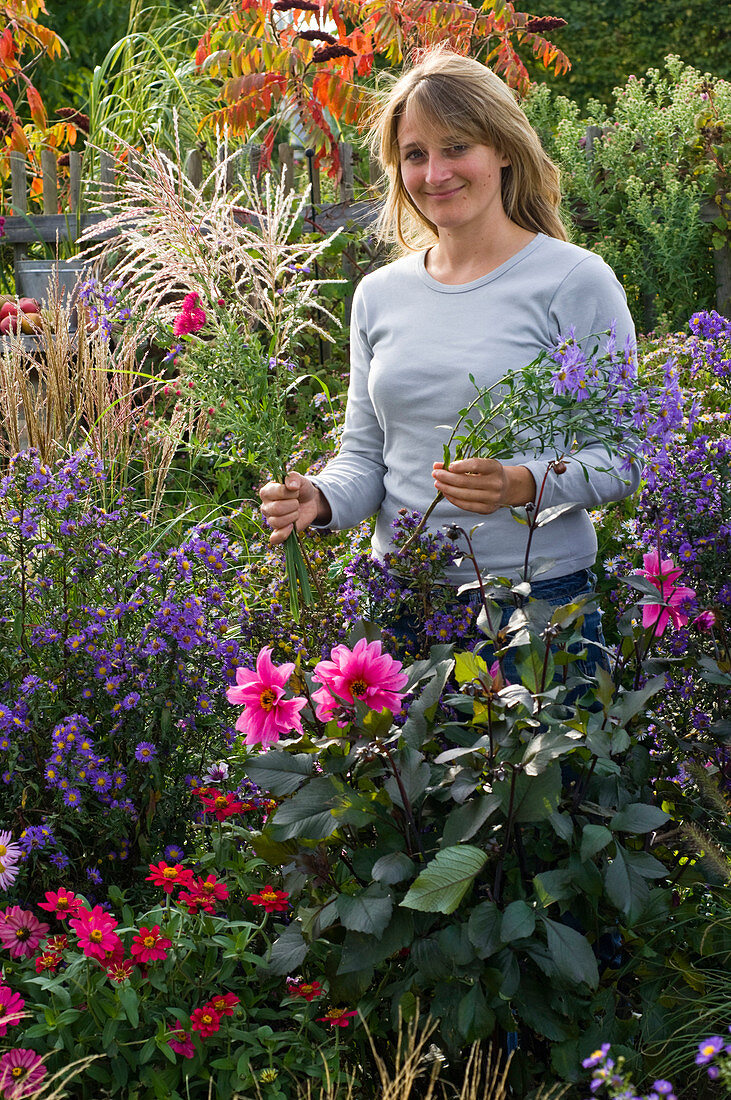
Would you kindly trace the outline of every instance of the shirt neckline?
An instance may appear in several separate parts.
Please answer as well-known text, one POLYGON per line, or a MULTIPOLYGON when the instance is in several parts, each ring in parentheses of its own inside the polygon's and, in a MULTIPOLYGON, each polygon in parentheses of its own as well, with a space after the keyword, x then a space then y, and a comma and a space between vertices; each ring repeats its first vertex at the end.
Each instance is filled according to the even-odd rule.
POLYGON ((528 256, 540 245, 545 235, 539 232, 535 237, 503 263, 485 275, 466 283, 456 284, 446 284, 437 280, 427 271, 425 261, 428 248, 422 251, 416 255, 416 270, 423 282, 432 289, 441 293, 464 293, 478 288, 497 279, 528 256))

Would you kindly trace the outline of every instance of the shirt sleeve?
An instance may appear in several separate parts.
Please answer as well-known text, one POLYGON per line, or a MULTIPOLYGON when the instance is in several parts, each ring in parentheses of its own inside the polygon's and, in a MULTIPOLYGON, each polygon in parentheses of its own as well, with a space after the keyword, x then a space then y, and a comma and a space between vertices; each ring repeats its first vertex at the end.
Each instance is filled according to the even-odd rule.
POLYGON ((345 530, 355 526, 378 511, 385 494, 384 436, 371 400, 368 385, 370 366, 373 353, 368 337, 365 299, 362 281, 356 289, 351 314, 350 341, 350 378, 340 450, 319 474, 310 478, 329 503, 332 513, 331 522, 320 529, 345 530))
MULTIPOLYGON (((623 348, 628 339, 636 357, 636 335, 625 292, 610 267, 598 256, 590 254, 575 265, 558 287, 548 308, 548 322, 551 339, 555 343, 573 327, 577 339, 584 343, 590 337, 596 337, 612 328, 616 334, 617 348, 623 348)), ((566 461, 566 470, 562 475, 548 470, 549 462, 539 459, 522 462, 532 472, 539 495, 542 487, 541 509, 572 503, 581 508, 592 510, 612 501, 617 501, 637 491, 641 477, 641 465, 636 461, 629 462, 625 456, 610 453, 604 445, 587 439, 582 448, 566 461)))

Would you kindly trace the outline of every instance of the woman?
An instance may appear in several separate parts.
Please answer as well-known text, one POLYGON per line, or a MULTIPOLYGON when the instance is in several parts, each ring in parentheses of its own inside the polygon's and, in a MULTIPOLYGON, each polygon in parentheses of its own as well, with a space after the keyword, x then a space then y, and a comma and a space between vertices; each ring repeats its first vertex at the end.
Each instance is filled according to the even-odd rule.
MULTIPOLYGON (((345 529, 378 512, 372 549, 381 558, 390 548, 391 525, 401 508, 425 512, 437 489, 445 497, 429 518, 431 529, 454 523, 469 527, 483 519, 473 541, 483 572, 517 578, 525 552, 525 527, 516 523, 508 508, 533 503, 542 484, 541 509, 569 502, 576 506, 535 534, 533 553, 553 563, 532 593, 560 602, 591 589, 597 542, 587 511, 636 491, 640 477, 635 465, 627 475, 601 445, 588 443, 581 451, 581 462, 567 460, 564 473, 548 468, 548 458, 518 455, 508 463, 476 458, 453 462, 446 471, 439 457, 461 410, 476 396, 470 374, 481 388, 523 367, 573 326, 578 339, 615 328, 618 344, 635 335, 624 292, 611 270, 598 256, 569 243, 558 212, 560 197, 557 171, 508 87, 484 65, 440 49, 430 54, 396 81, 374 126, 373 141, 389 183, 380 229, 384 238, 398 240, 405 255, 364 277, 355 292, 351 321, 351 376, 340 452, 316 478, 289 473, 285 485, 268 483, 261 491, 263 514, 272 529, 271 544, 282 542, 293 528, 345 529)), ((467 562, 448 578, 455 586, 475 580, 467 562)))

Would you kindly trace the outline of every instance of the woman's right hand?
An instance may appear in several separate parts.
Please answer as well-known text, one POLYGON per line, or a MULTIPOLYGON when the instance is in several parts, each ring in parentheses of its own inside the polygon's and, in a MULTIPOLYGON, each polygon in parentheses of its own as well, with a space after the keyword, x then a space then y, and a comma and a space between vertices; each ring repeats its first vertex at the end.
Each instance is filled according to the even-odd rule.
POLYGON ((330 507, 324 497, 313 483, 306 477, 296 472, 291 472, 286 475, 285 484, 269 482, 262 487, 259 492, 262 502, 261 512, 268 525, 273 529, 269 539, 271 546, 284 542, 295 526, 300 532, 316 521, 323 524, 329 522, 331 515, 330 507))

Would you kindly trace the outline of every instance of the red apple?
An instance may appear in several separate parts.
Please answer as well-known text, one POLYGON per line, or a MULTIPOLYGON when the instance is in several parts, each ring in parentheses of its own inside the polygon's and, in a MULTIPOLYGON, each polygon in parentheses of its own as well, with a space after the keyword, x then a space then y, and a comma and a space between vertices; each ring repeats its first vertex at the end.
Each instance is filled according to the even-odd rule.
POLYGON ((39 303, 34 299, 28 298, 21 298, 18 303, 20 311, 26 314, 38 314, 40 311, 39 303))
POLYGON ((0 320, 0 334, 6 334, 11 331, 19 331, 22 323, 20 314, 9 314, 0 320))
POLYGON ((0 321, 11 315, 15 315, 19 312, 19 308, 16 302, 5 302, 0 308, 0 321))

